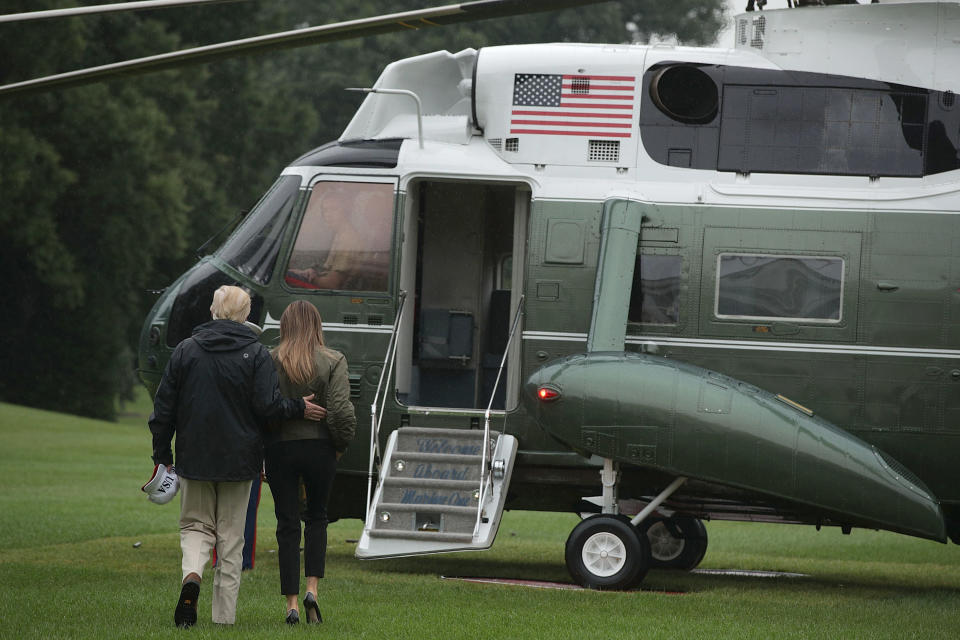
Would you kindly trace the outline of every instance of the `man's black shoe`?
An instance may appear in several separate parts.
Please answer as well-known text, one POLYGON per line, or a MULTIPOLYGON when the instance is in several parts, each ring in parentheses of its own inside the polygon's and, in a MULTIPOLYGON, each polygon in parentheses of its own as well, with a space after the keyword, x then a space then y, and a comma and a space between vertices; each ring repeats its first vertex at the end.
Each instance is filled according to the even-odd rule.
POLYGON ((184 583, 182 587, 179 600, 174 613, 174 620, 177 627, 184 628, 188 628, 194 625, 197 620, 197 601, 200 589, 200 583, 191 580, 184 583))

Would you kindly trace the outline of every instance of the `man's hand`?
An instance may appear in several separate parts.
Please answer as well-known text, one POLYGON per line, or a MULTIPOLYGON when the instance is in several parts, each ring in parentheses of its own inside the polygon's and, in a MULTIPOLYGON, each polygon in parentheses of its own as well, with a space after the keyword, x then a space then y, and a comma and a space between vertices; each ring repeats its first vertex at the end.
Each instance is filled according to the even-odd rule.
POLYGON ((288 272, 305 281, 308 282, 315 278, 319 275, 316 269, 312 268, 300 269, 288 269, 288 272))
POLYGON ((303 398, 305 405, 303 417, 309 420, 320 421, 326 417, 327 412, 325 408, 311 402, 316 394, 312 394, 303 398))

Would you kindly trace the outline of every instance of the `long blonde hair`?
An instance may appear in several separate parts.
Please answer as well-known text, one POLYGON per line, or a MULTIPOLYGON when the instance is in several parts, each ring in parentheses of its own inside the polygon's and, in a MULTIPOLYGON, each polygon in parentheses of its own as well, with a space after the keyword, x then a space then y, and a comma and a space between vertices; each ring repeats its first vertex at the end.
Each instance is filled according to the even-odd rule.
POLYGON ((285 309, 280 320, 280 342, 276 349, 277 360, 288 378, 295 384, 307 384, 316 374, 315 351, 324 344, 322 332, 322 321, 319 311, 310 303, 300 300, 292 303, 285 309))

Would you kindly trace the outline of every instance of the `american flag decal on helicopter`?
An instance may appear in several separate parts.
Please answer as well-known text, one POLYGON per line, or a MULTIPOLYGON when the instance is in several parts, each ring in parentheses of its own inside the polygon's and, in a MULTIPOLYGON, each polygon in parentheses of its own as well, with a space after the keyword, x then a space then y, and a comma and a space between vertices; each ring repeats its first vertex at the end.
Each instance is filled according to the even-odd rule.
POLYGON ((549 74, 515 74, 510 133, 621 138, 631 138, 633 129, 632 123, 636 77, 630 76, 573 75, 549 74))

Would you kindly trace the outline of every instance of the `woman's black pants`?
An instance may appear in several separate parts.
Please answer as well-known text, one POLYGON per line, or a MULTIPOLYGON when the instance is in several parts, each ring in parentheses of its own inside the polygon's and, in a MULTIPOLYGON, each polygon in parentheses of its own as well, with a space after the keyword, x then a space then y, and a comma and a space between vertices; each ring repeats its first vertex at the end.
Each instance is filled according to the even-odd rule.
POLYGON ((304 520, 304 554, 305 576, 323 577, 327 542, 327 505, 336 470, 335 450, 329 441, 315 440, 283 441, 269 445, 265 452, 265 466, 267 478, 274 499, 277 524, 278 559, 282 595, 299 594, 300 518, 304 520), (301 514, 300 489, 301 478, 306 491, 306 509, 301 514))

